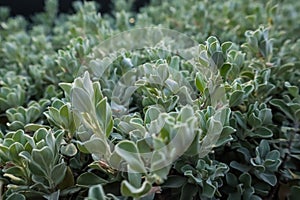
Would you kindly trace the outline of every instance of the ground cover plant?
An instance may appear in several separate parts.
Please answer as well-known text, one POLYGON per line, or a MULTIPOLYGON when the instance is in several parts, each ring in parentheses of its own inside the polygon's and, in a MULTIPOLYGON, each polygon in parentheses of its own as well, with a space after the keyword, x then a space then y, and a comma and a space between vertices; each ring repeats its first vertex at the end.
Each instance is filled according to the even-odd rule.
POLYGON ((58 0, 46 0, 44 12, 34 15, 29 21, 20 16, 10 17, 8 8, 0 8, 0 188, 1 198, 8 199, 161 199, 297 199, 300 194, 300 49, 300 2, 296 0, 268 1, 233 0, 229 1, 153 0, 137 12, 133 8, 132 1, 116 0, 110 14, 100 15, 94 2, 74 3, 75 14, 58 14, 58 0))

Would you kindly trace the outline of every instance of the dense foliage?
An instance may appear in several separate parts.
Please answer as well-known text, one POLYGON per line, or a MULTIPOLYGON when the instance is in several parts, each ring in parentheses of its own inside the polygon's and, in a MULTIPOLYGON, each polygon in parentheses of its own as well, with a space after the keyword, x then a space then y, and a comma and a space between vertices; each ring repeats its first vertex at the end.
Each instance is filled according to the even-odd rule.
MULTIPOLYGON (((57 14, 57 0, 46 0, 45 11, 32 17, 32 23, 21 17, 9 17, 9 9, 0 8, 0 177, 2 199, 172 199, 297 199, 300 194, 300 43, 300 0, 269 1, 237 0, 226 1, 152 0, 149 5, 140 9, 138 13, 132 12, 132 1, 116 0, 111 15, 100 15, 94 2, 74 3, 75 14, 57 14), (193 62, 183 57, 181 53, 164 50, 171 40, 149 49, 119 49, 108 56, 102 54, 106 49, 102 42, 121 32, 151 26, 176 30, 199 43, 193 62), (216 80, 218 88, 223 88, 227 107, 219 111, 211 91, 211 81, 204 72, 212 70, 223 79, 221 83, 216 80), (154 154, 150 157, 130 153, 141 153, 158 150, 172 141, 178 134, 182 142, 154 154), (179 158, 172 156, 190 137, 193 141, 179 158), (215 142, 210 141, 214 135, 218 136, 215 142), (174 162, 164 164, 169 158, 174 162)), ((123 44, 126 38, 116 37, 113 45, 123 44)))

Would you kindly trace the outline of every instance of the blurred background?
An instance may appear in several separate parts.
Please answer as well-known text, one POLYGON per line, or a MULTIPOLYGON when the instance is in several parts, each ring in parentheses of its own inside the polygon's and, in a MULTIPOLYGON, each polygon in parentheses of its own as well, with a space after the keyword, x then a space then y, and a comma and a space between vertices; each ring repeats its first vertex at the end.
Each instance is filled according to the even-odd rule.
MULTIPOLYGON (((36 13, 41 12, 43 11, 44 5, 44 0, 0 0, 0 6, 4 6, 9 7, 11 12, 10 11, 11 16, 21 15, 27 18, 30 18, 30 16, 36 13)), ((74 11, 72 7, 73 2, 75 2, 75 0, 59 0, 59 12, 62 13, 71 13, 74 11)), ((98 2, 99 8, 99 12, 104 13, 109 13, 111 9, 113 6, 113 0, 96 0, 94 1, 98 2)), ((133 11, 138 11, 140 7, 144 6, 145 5, 150 1, 148 0, 134 0, 134 4, 133 11)))

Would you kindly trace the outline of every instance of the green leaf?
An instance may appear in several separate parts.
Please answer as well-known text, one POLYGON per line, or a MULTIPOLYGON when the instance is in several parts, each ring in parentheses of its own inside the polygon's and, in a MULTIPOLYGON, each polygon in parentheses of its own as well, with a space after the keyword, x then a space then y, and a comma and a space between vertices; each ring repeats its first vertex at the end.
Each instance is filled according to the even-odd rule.
POLYGON ((262 158, 266 158, 265 157, 270 151, 270 147, 268 141, 264 140, 261 140, 261 141, 258 148, 259 152, 260 155, 258 155, 262 158))
POLYGON ((137 148, 135 144, 131 141, 122 141, 116 145, 115 150, 119 155, 121 157, 130 165, 130 168, 136 172, 140 173, 144 173, 146 172, 143 161, 141 159, 137 148))
POLYGON ((158 75, 159 75, 162 82, 163 83, 167 80, 169 76, 169 72, 168 67, 166 64, 163 64, 159 65, 157 69, 158 75))
POLYGON ((264 173, 257 173, 258 178, 259 177, 264 181, 272 186, 275 186, 276 182, 277 184, 277 179, 275 175, 274 174, 264 173))
POLYGON ((252 92, 254 90, 254 86, 252 85, 247 85, 247 86, 243 88, 244 92, 245 92, 244 97, 244 98, 249 96, 252 92))
POLYGON ((174 175, 170 175, 166 181, 165 181, 163 185, 161 185, 161 188, 179 188, 183 186, 187 181, 187 178, 180 176, 174 175))
POLYGON ((98 137, 92 137, 91 139, 85 142, 81 143, 78 143, 82 146, 88 151, 87 153, 97 154, 104 155, 108 152, 107 145, 107 143, 100 138, 98 137))
POLYGON ((204 182, 202 191, 202 195, 206 197, 211 198, 213 197, 215 193, 217 188, 213 185, 207 181, 205 182, 204 182))
MULTIPOLYGON (((54 153, 59 149, 56 149, 56 145, 55 144, 56 142, 60 142, 61 141, 56 141, 56 139, 52 133, 48 133, 45 138, 46 142, 46 143, 52 152, 54 153)), ((59 140, 58 137, 57 140, 59 140)))
POLYGON ((89 186, 93 185, 104 184, 108 183, 107 180, 105 180, 103 179, 91 172, 85 172, 81 174, 77 179, 77 184, 81 186, 89 186))
POLYGON ((44 169, 47 173, 47 174, 51 173, 49 171, 50 167, 49 162, 53 161, 54 156, 50 148, 48 147, 44 147, 41 149, 33 149, 32 154, 32 161, 39 165, 42 169, 44 169))
POLYGON ((92 96, 91 98, 88 93, 84 90, 78 87, 73 87, 71 91, 71 98, 72 106, 77 110, 81 112, 85 112, 88 113, 93 112, 93 108, 94 108, 91 101, 92 96))
POLYGON ((223 44, 222 42, 221 48, 224 55, 226 55, 233 45, 233 43, 231 42, 224 42, 223 44))
POLYGON ((29 152, 24 151, 19 154, 19 155, 28 161, 28 166, 30 170, 32 173, 33 174, 39 176, 46 176, 47 174, 46 170, 42 168, 42 167, 32 160, 32 158, 30 154, 29 153, 29 152))
POLYGON ((258 116, 258 117, 262 122, 264 124, 272 124, 272 110, 268 108, 263 108, 265 109, 260 110, 258 116))
POLYGON ((195 137, 189 147, 185 152, 185 153, 183 154, 192 156, 198 154, 200 151, 200 147, 199 143, 201 135, 201 132, 199 131, 197 131, 195 135, 195 137))
POLYGON ((48 134, 48 131, 44 128, 40 128, 42 129, 39 129, 35 132, 33 137, 36 143, 37 142, 45 139, 48 134))
POLYGON ((217 143, 223 128, 222 123, 212 117, 209 121, 209 125, 208 129, 207 134, 203 139, 201 143, 201 146, 199 152, 199 157, 203 157, 207 155, 215 145, 217 143))
POLYGON ((218 68, 221 68, 225 60, 223 53, 219 51, 217 51, 212 54, 212 59, 215 64, 218 68))
POLYGON ((24 151, 24 149, 23 145, 18 142, 16 142, 10 146, 9 149, 10 155, 12 160, 16 162, 19 162, 20 160, 19 153, 23 151, 24 151))
POLYGON ((11 160, 9 153, 9 148, 5 146, 4 147, 1 143, 0 146, 0 157, 2 161, 2 162, 6 162, 11 160))
POLYGON ((145 120, 144 118, 145 123, 150 124, 152 121, 157 120, 161 112, 157 107, 152 107, 152 106, 148 108, 145 114, 145 120))
POLYGON ((112 112, 110 107, 107 102, 107 98, 103 98, 97 105, 96 108, 96 112, 98 120, 102 127, 105 132, 105 133, 102 134, 105 134, 107 138, 111 133, 113 128, 112 112))
POLYGON ((241 104, 243 100, 244 91, 240 90, 235 90, 231 95, 229 101, 229 106, 232 107, 237 106, 241 104))
POLYGON ((60 190, 56 191, 48 195, 47 195, 42 196, 48 200, 59 200, 60 194, 60 190))
POLYGON ((253 112, 249 117, 247 121, 248 121, 249 125, 250 125, 255 128, 261 126, 262 122, 259 117, 255 116, 255 115, 253 112))
POLYGON ((197 73, 195 81, 196 86, 198 90, 202 93, 203 93, 206 87, 206 83, 202 74, 201 73, 197 73))
POLYGON ((20 121, 13 121, 12 123, 8 123, 8 125, 11 130, 16 130, 25 128, 24 127, 24 123, 20 121))
POLYGON ((295 115, 296 119, 300 121, 300 109, 299 109, 295 111, 295 115))
POLYGON ((128 180, 130 184, 137 188, 140 187, 141 187, 142 175, 143 174, 137 173, 130 173, 131 170, 129 166, 128 172, 129 170, 128 175, 128 180))
POLYGON ((57 185, 64 179, 66 173, 67 167, 65 163, 63 162, 60 163, 54 166, 51 172, 51 178, 54 182, 56 186, 57 185))
POLYGON ((196 195, 199 189, 198 188, 196 185, 188 183, 187 183, 182 187, 181 191, 180 200, 193 200, 195 195, 196 195))
MULTIPOLYGON (((93 89, 93 85, 91 79, 90 81, 90 76, 88 71, 85 71, 83 77, 81 78, 79 78, 82 83, 82 85, 84 89, 88 94, 88 96, 92 97, 94 93, 93 89)), ((96 102, 91 102, 94 103, 96 102)), ((76 84, 76 81, 75 82, 76 84)))
POLYGON ((233 136, 232 138, 231 134, 237 131, 233 128, 229 126, 225 126, 222 131, 217 143, 216 142, 216 147, 220 146, 227 143, 232 140, 233 140, 233 136))
POLYGON ((72 143, 71 143, 61 146, 61 153, 64 155, 71 157, 75 156, 77 154, 77 150, 76 146, 72 143))
POLYGON ((46 116, 56 122, 59 122, 60 121, 60 117, 58 109, 57 109, 53 107, 49 107, 48 110, 49 108, 49 114, 46 114, 46 116))
POLYGON ((238 183, 238 179, 237 178, 234 174, 231 173, 227 173, 226 176, 226 181, 230 186, 235 187, 236 187, 238 183))
POLYGON ((273 134, 271 130, 265 127, 260 127, 256 129, 255 130, 252 134, 251 132, 251 136, 259 137, 264 138, 268 138, 273 136, 273 134))
POLYGON ((289 196, 289 200, 298 200, 300 195, 300 186, 292 186, 290 195, 289 196))
POLYGON ((71 94, 72 84, 68 83, 67 83, 61 82, 63 83, 59 83, 59 85, 64 91, 66 96, 70 95, 71 94))
POLYGON ((70 119, 69 113, 70 115, 68 105, 67 106, 66 104, 62 106, 59 111, 60 118, 63 122, 63 123, 66 127, 64 128, 67 128, 69 123, 69 117, 70 119))
POLYGON ((131 185, 128 181, 124 180, 123 180, 121 184, 121 191, 122 195, 137 198, 139 198, 145 195, 150 191, 152 187, 150 183, 146 180, 145 180, 140 188, 137 188, 131 185))
POLYGON ((109 160, 110 165, 114 168, 117 169, 120 167, 120 164, 122 160, 122 157, 120 156, 114 151, 110 157, 109 160))
POLYGON ((14 193, 10 195, 9 195, 6 200, 26 200, 26 197, 23 195, 18 193, 14 193))
POLYGON ((229 71, 231 70, 232 66, 230 63, 224 63, 220 69, 220 75, 225 79, 226 79, 229 71))
POLYGON ((251 177, 249 173, 244 173, 240 175, 239 180, 242 181, 240 182, 244 184, 244 187, 248 188, 251 187, 252 178, 251 177))
POLYGON ((104 191, 101 184, 97 184, 99 185, 95 185, 91 187, 90 188, 88 194, 88 198, 90 198, 100 200, 105 200, 107 199, 105 195, 104 191))
POLYGON ((242 195, 238 192, 233 192, 235 193, 230 193, 228 196, 227 200, 240 200, 242 195))
POLYGON ((94 97, 94 101, 95 103, 99 102, 104 98, 102 93, 101 86, 99 82, 95 82, 93 83, 94 97))
POLYGON ((280 158, 280 152, 277 150, 273 150, 269 152, 268 152, 266 156, 265 157, 266 159, 277 160, 280 158))
POLYGON ((287 87, 290 94, 294 97, 300 96, 299 95, 299 88, 295 86, 291 86, 289 82, 285 82, 285 86, 287 87))
POLYGON ((143 139, 142 139, 138 141, 137 142, 138 151, 141 153, 148 153, 152 151, 151 142, 152 144, 151 138, 145 138, 143 139))
POLYGON ((230 166, 242 172, 248 172, 251 168, 252 167, 236 162, 238 161, 231 161, 230 164, 230 166))
POLYGON ((47 129, 51 127, 39 124, 29 123, 25 125, 24 128, 26 132, 34 132, 41 128, 47 128, 47 129))
POLYGON ((57 188, 62 189, 60 190, 65 191, 66 188, 70 188, 71 190, 72 185, 73 187, 75 183, 74 179, 74 175, 70 167, 68 166, 66 170, 65 174, 62 181, 57 185, 57 188))
POLYGON ((26 174, 23 168, 19 166, 12 166, 14 167, 10 167, 6 169, 3 169, 3 172, 7 174, 11 174, 15 176, 20 178, 25 177, 26 177, 26 174))
POLYGON ((271 104, 275 106, 283 112, 286 116, 292 120, 294 120, 293 113, 292 111, 283 100, 275 99, 274 99, 270 101, 271 104))
POLYGON ((173 56, 171 59, 169 66, 174 69, 178 71, 179 70, 180 62, 180 58, 177 56, 173 56))

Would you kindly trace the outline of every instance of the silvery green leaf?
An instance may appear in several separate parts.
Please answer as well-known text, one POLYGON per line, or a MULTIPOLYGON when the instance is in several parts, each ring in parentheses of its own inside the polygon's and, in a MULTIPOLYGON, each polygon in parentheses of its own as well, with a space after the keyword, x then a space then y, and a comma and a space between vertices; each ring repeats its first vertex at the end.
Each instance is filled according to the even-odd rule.
POLYGON ((219 51, 217 51, 212 54, 212 59, 215 65, 219 68, 221 68, 225 61, 225 59, 223 53, 219 51))
POLYGON ((122 195, 132 197, 138 198, 142 196, 147 194, 151 189, 152 187, 150 183, 147 180, 142 183, 141 187, 137 188, 131 185, 128 181, 124 180, 121 184, 121 191, 122 195))
POLYGON ((96 112, 99 124, 103 127, 101 127, 104 132, 105 130, 105 132, 101 134, 105 134, 107 138, 109 136, 113 128, 113 124, 112 113, 111 109, 108 103, 107 102, 107 98, 103 98, 96 106, 96 112))
POLYGON ((71 91, 71 99, 73 108, 81 112, 84 112, 89 113, 94 111, 91 99, 92 97, 84 90, 78 87, 73 87, 71 91))
POLYGON ((276 175, 268 173, 258 173, 257 176, 267 183, 271 185, 272 186, 274 186, 276 184, 277 180, 276 175))
POLYGON ((226 176, 226 181, 230 186, 234 187, 238 184, 238 180, 236 176, 235 175, 231 173, 227 173, 226 176))
POLYGON ((14 193, 10 195, 7 197, 7 200, 26 200, 26 197, 22 194, 16 193, 14 193))
POLYGON ((212 185, 209 181, 207 181, 203 183, 203 188, 202 195, 206 197, 211 198, 215 195, 216 189, 217 189, 216 186, 212 185))
POLYGON ((248 120, 247 120, 249 124, 250 125, 255 128, 258 127, 260 127, 262 124, 262 122, 259 117, 255 116, 255 115, 253 112, 248 118, 248 120))
POLYGON ((77 148, 76 147, 73 143, 69 143, 69 144, 61 146, 61 153, 64 155, 71 157, 75 156, 77 152, 77 148))
POLYGON ((42 196, 48 200, 59 200, 60 194, 60 190, 57 191, 52 193, 48 195, 47 195, 42 196))
POLYGON ((64 179, 67 169, 66 163, 62 162, 54 166, 51 172, 51 178, 54 182, 55 185, 57 185, 64 179))
POLYGON ((115 150, 119 155, 121 157, 125 160, 133 171, 139 173, 145 173, 146 171, 144 164, 139 154, 136 144, 131 141, 122 141, 115 146, 115 150))
POLYGON ((195 81, 196 86, 198 90, 202 93, 203 93, 205 88, 206 88, 206 83, 202 74, 201 73, 197 73, 197 75, 195 81))
POLYGON ((99 184, 103 184, 107 183, 107 181, 91 172, 85 172, 81 174, 77 179, 77 184, 81 186, 85 186, 86 187, 99 184))
POLYGON ((238 90, 236 90, 231 94, 229 102, 230 107, 232 107, 237 106, 241 104, 243 100, 244 91, 238 90))
POLYGON ((273 133, 269 128, 264 127, 260 127, 256 129, 255 130, 253 133, 251 131, 250 135, 256 137, 267 138, 272 137, 273 133))
POLYGON ((88 199, 106 200, 107 199, 105 195, 105 193, 101 184, 97 184, 99 185, 94 185, 91 187, 90 188, 88 194, 88 199))
POLYGON ((198 187, 195 185, 190 183, 186 183, 181 189, 180 200, 192 200, 197 193, 198 191, 198 187))

